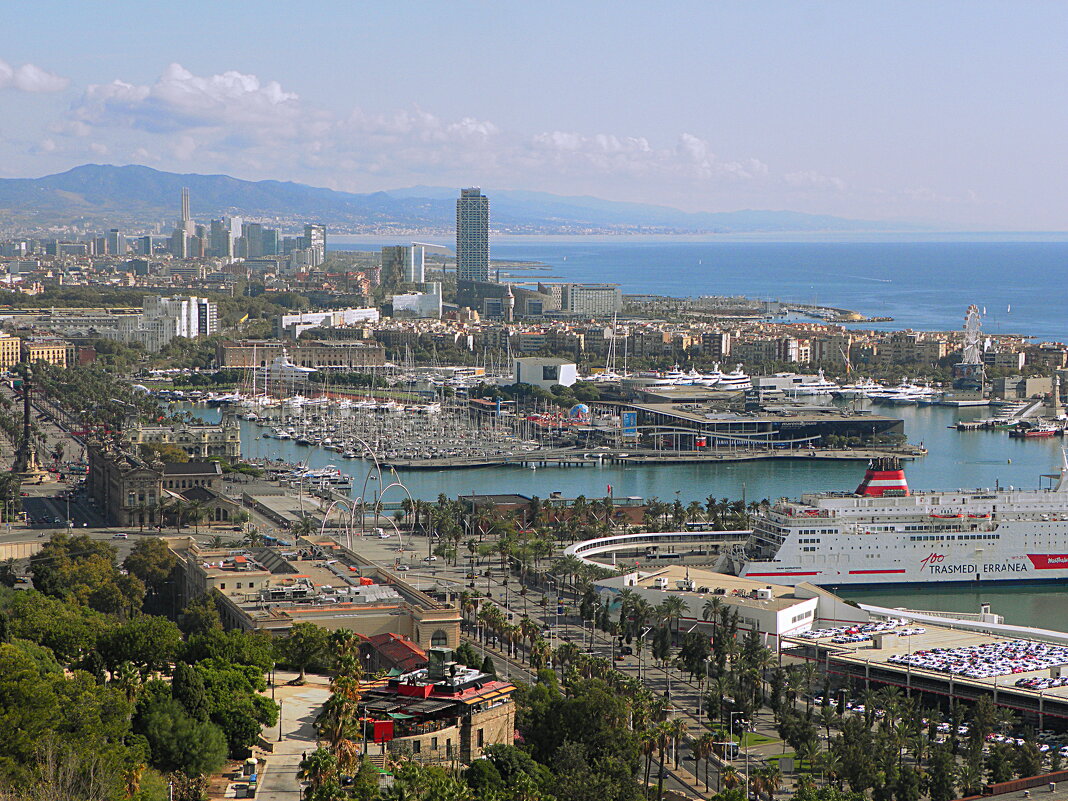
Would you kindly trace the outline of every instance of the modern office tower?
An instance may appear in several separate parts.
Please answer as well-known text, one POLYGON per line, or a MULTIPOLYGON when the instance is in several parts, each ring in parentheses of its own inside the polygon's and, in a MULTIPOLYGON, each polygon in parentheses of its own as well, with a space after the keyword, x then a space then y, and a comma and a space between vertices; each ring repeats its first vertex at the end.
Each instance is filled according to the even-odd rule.
POLYGON ((304 248, 313 252, 310 255, 310 260, 311 266, 317 266, 321 264, 325 261, 326 248, 326 227, 322 224, 306 224, 304 230, 304 248))
POLYGON ((126 251, 126 238, 119 229, 110 229, 106 236, 108 253, 114 255, 125 255, 126 251))
POLYGON ((407 283, 424 283, 425 279, 425 247, 414 243, 405 249, 406 251, 404 269, 404 276, 403 280, 407 283))
POLYGON ((231 229, 228 221, 224 219, 214 219, 210 222, 209 245, 210 255, 214 257, 228 258, 233 256, 233 241, 231 237, 231 229))
POLYGON ((489 281, 489 199, 477 188, 464 188, 456 202, 456 264, 458 281, 489 281))
POLYGON ((153 253, 152 237, 148 235, 138 238, 138 248, 140 255, 151 256, 153 253))
POLYGON ((263 228, 261 240, 262 244, 262 256, 271 256, 278 255, 280 251, 280 245, 279 232, 277 229, 263 228))
POLYGON ((242 232, 242 237, 245 241, 245 251, 242 255, 246 258, 260 258, 277 255, 280 251, 280 243, 278 230, 264 227, 261 223, 244 223, 241 228, 242 232))
POLYGON ((189 254, 188 239, 196 234, 196 227, 190 215, 190 197, 188 188, 182 188, 181 195, 181 201, 180 218, 171 237, 169 251, 177 258, 187 258, 189 254))
POLYGON ((244 223, 242 226, 242 237, 245 241, 245 253, 243 254, 245 258, 261 258, 264 256, 263 241, 263 228, 261 224, 257 223, 244 223))
POLYGON ((406 269, 407 251, 406 246, 384 246, 381 250, 381 260, 380 279, 383 284, 394 285, 403 281, 406 269))
POLYGON ((381 280, 389 284, 404 283, 423 283, 425 279, 425 246, 413 244, 409 246, 386 246, 381 249, 381 280))
POLYGON ((177 258, 188 258, 187 236, 183 227, 176 227, 170 238, 169 249, 171 254, 177 258))

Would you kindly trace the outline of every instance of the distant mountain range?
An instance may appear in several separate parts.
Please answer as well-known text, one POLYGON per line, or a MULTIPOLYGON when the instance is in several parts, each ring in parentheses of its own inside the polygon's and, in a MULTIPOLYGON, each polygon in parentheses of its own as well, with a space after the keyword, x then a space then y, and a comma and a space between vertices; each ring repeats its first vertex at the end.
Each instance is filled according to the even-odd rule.
MULTIPOLYGON (((454 228, 456 188, 422 186, 362 194, 347 193, 290 182, 241 180, 225 175, 176 174, 141 166, 86 165, 34 179, 0 179, 0 224, 10 230, 63 226, 88 229, 169 223, 177 217, 181 188, 190 189, 192 217, 202 222, 225 214, 292 224, 314 221, 326 223, 333 231, 350 233, 445 232, 454 228)), ((571 197, 530 191, 485 189, 491 201, 491 225, 500 233, 677 233, 863 231, 904 229, 903 225, 783 211, 687 212, 664 206, 612 201, 587 196, 571 197)))

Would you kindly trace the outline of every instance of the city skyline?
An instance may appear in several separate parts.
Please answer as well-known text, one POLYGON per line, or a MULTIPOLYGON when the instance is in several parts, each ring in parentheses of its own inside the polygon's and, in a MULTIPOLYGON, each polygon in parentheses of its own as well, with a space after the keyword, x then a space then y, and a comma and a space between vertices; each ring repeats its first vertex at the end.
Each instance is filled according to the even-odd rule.
POLYGON ((130 22, 118 29, 91 8, 46 2, 20 11, 0 56, 0 176, 32 178, 88 162, 143 164, 177 172, 224 173, 251 180, 271 178, 358 192, 422 185, 519 189, 668 205, 693 212, 761 208, 997 230, 1066 230, 1068 224, 1060 189, 1064 179, 1059 150, 1067 125, 1059 42, 1068 23, 1068 8, 1046 3, 929 4, 767 3, 720 6, 681 2, 660 10, 634 4, 492 8, 466 2, 449 9, 415 7, 366 8, 326 2, 316 10, 332 24, 319 26, 314 44, 295 42, 296 54, 261 46, 272 33, 293 24, 282 9, 267 7, 250 20, 242 9, 198 4, 150 10, 117 1, 112 11, 130 22), (192 39, 168 34, 210 11, 213 22, 192 39), (406 40, 404 69, 389 60, 397 35, 406 40), (359 48, 346 46, 353 29, 370 33, 359 48))

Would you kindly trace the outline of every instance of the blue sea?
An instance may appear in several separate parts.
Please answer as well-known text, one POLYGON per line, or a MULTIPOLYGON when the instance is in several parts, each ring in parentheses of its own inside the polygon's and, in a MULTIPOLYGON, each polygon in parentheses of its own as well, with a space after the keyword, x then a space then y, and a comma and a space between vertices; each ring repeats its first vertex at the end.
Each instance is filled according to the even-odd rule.
MULTIPOLYGON (((718 236, 698 239, 670 237, 502 237, 491 242, 491 254, 494 259, 540 261, 548 270, 513 272, 511 279, 620 283, 625 293, 682 296, 735 295, 848 308, 869 316, 892 317, 894 322, 861 326, 881 329, 948 330, 961 328, 967 306, 974 303, 985 310, 983 325, 985 332, 1026 335, 1038 341, 1068 340, 1068 234, 970 234, 908 235, 879 234, 875 235, 718 236)), ((335 237, 330 248, 371 249, 398 242, 377 237, 335 237)))

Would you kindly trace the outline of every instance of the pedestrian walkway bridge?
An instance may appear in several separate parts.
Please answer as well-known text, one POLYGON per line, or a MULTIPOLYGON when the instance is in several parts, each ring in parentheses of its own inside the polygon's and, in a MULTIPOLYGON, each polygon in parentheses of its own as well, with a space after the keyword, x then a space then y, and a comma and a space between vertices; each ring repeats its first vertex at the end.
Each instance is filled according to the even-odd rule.
POLYGON ((751 530, 696 530, 688 531, 631 533, 598 538, 577 542, 564 549, 564 556, 573 556, 588 564, 609 567, 614 565, 596 560, 590 557, 608 553, 613 553, 622 552, 644 551, 654 553, 659 558, 667 558, 681 547, 703 551, 710 556, 719 552, 724 546, 741 542, 749 537, 751 530))

